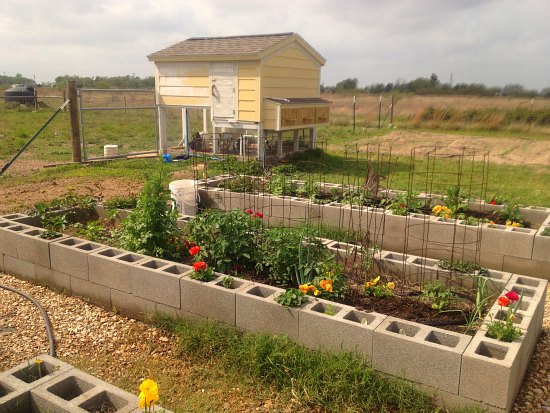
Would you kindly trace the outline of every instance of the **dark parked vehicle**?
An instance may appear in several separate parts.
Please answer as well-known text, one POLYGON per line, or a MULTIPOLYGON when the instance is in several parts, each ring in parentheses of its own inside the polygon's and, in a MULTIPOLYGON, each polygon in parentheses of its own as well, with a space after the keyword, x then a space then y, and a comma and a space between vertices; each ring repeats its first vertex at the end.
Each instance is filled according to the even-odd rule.
POLYGON ((5 102, 13 102, 22 104, 33 105, 35 104, 35 99, 36 99, 34 86, 30 85, 16 85, 4 91, 5 102))

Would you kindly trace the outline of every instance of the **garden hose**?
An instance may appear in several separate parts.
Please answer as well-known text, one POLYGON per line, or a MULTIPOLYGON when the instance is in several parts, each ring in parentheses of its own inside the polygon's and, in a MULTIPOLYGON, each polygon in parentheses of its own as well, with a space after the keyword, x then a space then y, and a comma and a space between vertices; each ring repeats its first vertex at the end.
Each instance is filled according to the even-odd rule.
POLYGON ((49 318, 46 312, 39 302, 33 297, 25 293, 10 287, 0 284, 0 288, 13 292, 22 296, 30 301, 38 308, 45 323, 46 331, 48 337, 50 352, 49 351, 50 356, 55 357, 56 354, 55 349, 54 335, 49 318))

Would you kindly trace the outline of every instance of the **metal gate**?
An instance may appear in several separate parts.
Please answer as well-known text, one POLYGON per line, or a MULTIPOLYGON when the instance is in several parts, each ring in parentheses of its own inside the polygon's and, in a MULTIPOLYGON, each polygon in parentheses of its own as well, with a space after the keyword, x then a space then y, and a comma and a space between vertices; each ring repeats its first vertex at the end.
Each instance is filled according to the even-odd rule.
POLYGON ((158 133, 158 124, 154 90, 132 89, 78 89, 83 160, 94 160, 107 158, 136 156, 150 154, 159 154, 158 133))

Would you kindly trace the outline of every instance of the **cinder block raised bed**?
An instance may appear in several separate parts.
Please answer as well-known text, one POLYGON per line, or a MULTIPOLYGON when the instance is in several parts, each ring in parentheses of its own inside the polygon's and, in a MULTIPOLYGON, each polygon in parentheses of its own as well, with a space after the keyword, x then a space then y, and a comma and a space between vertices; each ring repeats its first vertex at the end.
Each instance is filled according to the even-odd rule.
MULTIPOLYGON (((406 216, 394 215, 391 211, 378 208, 346 205, 334 202, 321 205, 299 198, 287 196, 274 196, 262 193, 238 193, 216 187, 225 177, 199 184, 200 201, 206 206, 223 210, 240 209, 261 209, 264 215, 264 220, 272 224, 298 225, 305 222, 320 223, 368 234, 371 240, 385 250, 398 252, 438 259, 461 259, 475 261, 486 267, 501 271, 514 272, 546 279, 550 279, 550 237, 540 235, 545 226, 550 227, 550 208, 538 207, 521 207, 520 210, 525 219, 533 225, 534 229, 510 227, 486 223, 475 226, 468 225, 463 221, 413 213, 406 216)), ((489 212, 503 207, 487 204, 481 201, 471 201, 469 206, 472 211, 489 212)))
MULTIPOLYGON (((144 312, 154 310, 189 319, 211 319, 235 326, 241 330, 285 335, 311 348, 319 348, 331 351, 352 351, 369 359, 377 370, 412 381, 437 396, 439 401, 449 406, 479 404, 492 411, 509 412, 523 379, 542 327, 547 280, 490 269, 486 277, 492 293, 497 294, 513 290, 524 297, 514 321, 524 335, 513 343, 503 343, 487 337, 485 325, 472 337, 374 313, 366 313, 341 304, 314 299, 299 308, 285 308, 273 299, 284 290, 271 286, 235 279, 235 289, 227 289, 219 285, 222 275, 209 283, 190 279, 191 267, 72 238, 66 238, 48 243, 48 260, 55 269, 37 264, 32 256, 9 255, 8 243, 23 245, 33 228, 2 219, 0 223, 0 242, 5 272, 40 283, 46 281, 51 271, 70 277, 71 292, 125 313, 140 315, 144 312), (70 260, 83 261, 85 256, 88 264, 87 273, 83 265, 73 270, 69 268, 70 260)), ((88 389, 91 380, 84 376, 59 378, 63 385, 52 384, 33 393, 33 389, 47 380, 40 378, 32 385, 14 376, 16 369, 0 376, 0 404, 9 408, 15 403, 41 403, 48 408, 50 400, 57 400, 59 407, 52 411, 78 411, 103 399, 122 412, 127 406, 116 392, 97 386, 88 389), (62 397, 79 393, 68 401, 62 397)), ((399 271, 413 281, 422 274, 426 281, 436 279, 449 280, 449 272, 437 267, 436 260, 395 252, 382 251, 376 260, 389 271, 399 271)), ((357 246, 322 240, 336 255, 357 254, 357 246)), ((44 372, 56 377, 66 372, 62 369, 51 368, 52 362, 45 358, 44 372)), ((499 306, 494 304, 484 322, 504 317, 499 306)), ((466 278, 461 282, 468 288, 474 286, 473 278, 466 278)))

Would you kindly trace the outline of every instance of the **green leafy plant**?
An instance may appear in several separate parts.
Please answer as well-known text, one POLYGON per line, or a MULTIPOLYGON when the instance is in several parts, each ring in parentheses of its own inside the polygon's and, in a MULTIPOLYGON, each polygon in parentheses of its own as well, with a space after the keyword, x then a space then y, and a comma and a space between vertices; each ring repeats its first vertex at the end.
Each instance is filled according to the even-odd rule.
POLYGON ((206 210, 188 223, 189 240, 205 248, 204 260, 218 271, 228 273, 236 266, 246 270, 261 270, 264 259, 260 246, 264 245, 263 239, 265 231, 262 224, 262 214, 251 210, 243 211, 234 210, 229 212, 225 212, 213 210, 206 210))
POLYGON ((510 291, 499 297, 497 302, 500 306, 500 312, 501 316, 499 319, 495 320, 491 318, 491 321, 487 323, 487 336, 504 342, 511 342, 522 336, 522 331, 513 325, 516 318, 516 314, 523 297, 523 292, 520 297, 515 291, 510 291), (507 311, 503 311, 505 307, 507 311))
POLYGON ((430 303, 433 309, 441 311, 448 310, 451 306, 452 301, 457 297, 454 292, 442 283, 439 281, 434 281, 434 282, 426 284, 422 290, 420 297, 422 301, 426 301, 430 303))
POLYGON ((550 236, 550 227, 546 227, 541 233, 542 236, 550 236))
POLYGON ((495 211, 496 215, 509 226, 518 226, 520 227, 524 225, 524 219, 517 204, 510 204, 506 203, 502 209, 495 211))
POLYGON ((408 192, 401 193, 394 198, 390 199, 387 205, 388 209, 395 215, 406 215, 411 212, 420 212, 425 205, 425 201, 419 199, 417 193, 410 192, 406 191, 408 192))
POLYGON ((359 206, 364 205, 369 205, 374 200, 374 196, 366 189, 357 189, 355 190, 351 190, 345 193, 342 197, 341 203, 344 204, 355 205, 359 206))
POLYGON ((461 193, 461 186, 453 186, 447 189, 447 196, 445 197, 445 201, 446 205, 449 209, 453 218, 463 218, 465 217, 464 213, 468 210, 468 206, 467 199, 461 193))
POLYGON ((308 175, 305 180, 303 186, 297 187, 295 191, 297 195, 311 199, 315 199, 320 193, 320 185, 316 180, 314 175, 308 175))
POLYGON ((258 177, 246 176, 235 176, 234 178, 226 180, 220 183, 220 187, 236 192, 256 192, 262 188, 261 182, 258 177))
POLYGON ((437 262, 437 266, 442 269, 459 272, 465 274, 478 274, 482 275, 487 274, 487 269, 483 267, 476 263, 465 260, 449 260, 445 259, 437 262))
POLYGON ((78 230, 78 235, 82 237, 91 241, 98 242, 102 242, 108 239, 106 235, 106 229, 104 225, 98 220, 87 222, 86 226, 78 230))
POLYGON ((309 301, 308 300, 307 296, 298 289, 296 288, 288 288, 286 291, 278 295, 274 298, 276 302, 284 306, 289 307, 298 307, 309 301))
POLYGON ((165 185, 165 176, 162 167, 157 173, 148 177, 140 194, 135 208, 122 223, 121 229, 118 235, 119 246, 128 250, 156 257, 168 259, 179 259, 183 253, 183 247, 182 234, 176 224, 178 213, 172 206, 170 192, 165 185))
POLYGON ((46 231, 40 234, 40 237, 46 239, 54 239, 60 237, 61 235, 60 233, 64 231, 69 224, 68 216, 71 214, 70 213, 58 214, 44 213, 41 217, 41 225, 46 231))
POLYGON ((137 206, 138 198, 136 195, 130 195, 126 196, 117 196, 103 202, 104 207, 109 210, 118 209, 132 209, 137 206))
POLYGON ((325 309, 324 314, 331 316, 333 316, 337 313, 336 312, 333 305, 329 304, 330 305, 327 305, 325 309))
POLYGON ((233 289, 234 287, 234 278, 230 276, 226 276, 224 277, 223 277, 220 284, 225 288, 229 289, 233 289))
POLYGON ((266 190, 272 194, 278 196, 288 196, 293 194, 296 188, 296 184, 290 179, 284 175, 273 175, 269 180, 266 186, 266 190))

